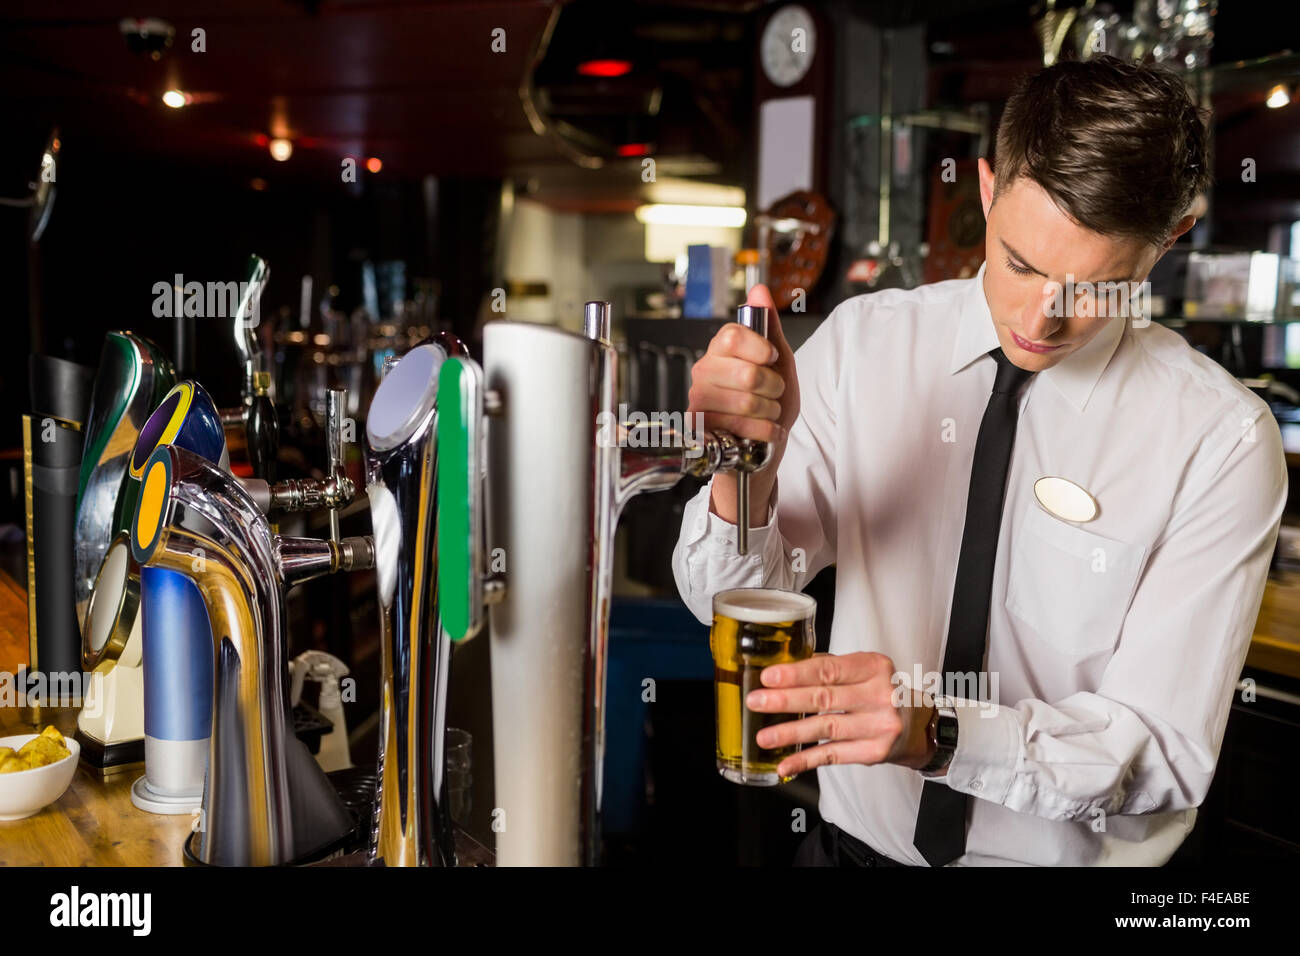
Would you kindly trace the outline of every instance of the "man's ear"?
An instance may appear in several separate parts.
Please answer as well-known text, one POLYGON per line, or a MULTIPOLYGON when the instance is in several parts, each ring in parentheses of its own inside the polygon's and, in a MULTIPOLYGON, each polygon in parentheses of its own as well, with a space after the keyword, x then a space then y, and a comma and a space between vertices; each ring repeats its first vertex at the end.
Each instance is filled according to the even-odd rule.
POLYGON ((1195 216, 1191 215, 1186 215, 1180 219, 1171 232, 1169 238, 1164 244, 1161 253, 1167 252, 1174 242, 1194 226, 1197 220, 1195 216))
POLYGON ((984 214, 987 219, 993 200, 995 189, 995 180, 993 171, 986 159, 981 157, 978 161, 978 173, 981 199, 984 214))

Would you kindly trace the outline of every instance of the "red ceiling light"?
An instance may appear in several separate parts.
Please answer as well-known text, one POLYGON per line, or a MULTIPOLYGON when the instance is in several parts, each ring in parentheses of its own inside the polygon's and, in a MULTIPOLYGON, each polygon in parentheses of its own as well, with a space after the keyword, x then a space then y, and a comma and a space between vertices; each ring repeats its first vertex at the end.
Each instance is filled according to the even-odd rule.
POLYGON ((618 59, 596 59, 582 62, 578 66, 578 71, 581 75, 608 78, 622 76, 631 72, 633 65, 630 61, 618 59))
POLYGON ((630 143, 618 145, 617 152, 620 157, 631 157, 647 155, 650 151, 650 144, 646 143, 630 143))

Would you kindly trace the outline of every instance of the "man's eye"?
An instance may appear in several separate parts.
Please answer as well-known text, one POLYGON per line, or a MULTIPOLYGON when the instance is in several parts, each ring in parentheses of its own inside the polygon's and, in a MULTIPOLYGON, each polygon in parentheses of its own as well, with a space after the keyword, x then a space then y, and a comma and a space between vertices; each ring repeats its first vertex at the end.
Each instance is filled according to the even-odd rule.
POLYGON ((1028 268, 1018 265, 1009 258, 1006 261, 1007 268, 1014 273, 1020 275, 1029 275, 1033 271, 1028 268))

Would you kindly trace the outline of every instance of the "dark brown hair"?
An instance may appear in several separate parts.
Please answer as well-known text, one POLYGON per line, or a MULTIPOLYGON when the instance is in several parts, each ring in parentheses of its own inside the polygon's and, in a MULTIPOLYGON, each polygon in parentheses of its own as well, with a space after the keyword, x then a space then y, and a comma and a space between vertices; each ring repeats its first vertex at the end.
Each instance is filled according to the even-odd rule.
POLYGON ((1084 61, 1062 61, 1022 80, 1009 100, 999 124, 996 143, 996 192, 1000 192, 1021 175, 1039 185, 1065 213, 1085 228, 1101 234, 1163 244, 1197 195, 1211 184, 1205 112, 1193 103, 1186 83, 1177 75, 1162 68, 1133 65, 1107 55, 1084 61))

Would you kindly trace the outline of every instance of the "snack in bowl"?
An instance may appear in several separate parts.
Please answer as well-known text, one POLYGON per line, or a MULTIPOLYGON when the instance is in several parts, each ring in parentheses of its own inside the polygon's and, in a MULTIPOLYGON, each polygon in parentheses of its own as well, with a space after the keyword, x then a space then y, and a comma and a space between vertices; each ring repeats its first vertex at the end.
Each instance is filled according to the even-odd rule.
POLYGON ((10 773, 48 765, 61 760, 71 755, 64 738, 57 729, 50 725, 40 734, 29 741, 16 751, 9 747, 0 747, 0 773, 10 773))
POLYGON ((68 788, 76 772, 81 747, 76 740, 67 740, 51 725, 39 734, 25 734, 0 738, 0 820, 16 820, 33 815, 58 799, 68 788))

